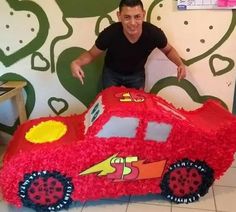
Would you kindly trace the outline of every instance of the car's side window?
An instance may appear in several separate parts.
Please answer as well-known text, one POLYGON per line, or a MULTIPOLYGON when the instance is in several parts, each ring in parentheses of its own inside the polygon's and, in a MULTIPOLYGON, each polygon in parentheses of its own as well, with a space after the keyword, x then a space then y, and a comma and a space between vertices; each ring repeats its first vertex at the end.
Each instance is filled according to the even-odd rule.
POLYGON ((116 137, 120 137, 133 138, 135 137, 137 132, 137 128, 139 124, 139 120, 138 118, 128 117, 122 117, 112 116, 108 121, 102 128, 98 133, 96 136, 99 137, 107 138, 116 137))
POLYGON ((152 140, 160 142, 165 142, 167 140, 172 128, 172 125, 164 123, 152 122, 148 122, 145 136, 144 140, 152 140))
POLYGON ((97 118, 98 120, 98 117, 102 114, 104 110, 102 102, 102 100, 101 96, 100 96, 93 105, 87 112, 85 116, 84 124, 85 126, 85 133, 86 133, 89 127, 92 126, 92 125, 97 118))

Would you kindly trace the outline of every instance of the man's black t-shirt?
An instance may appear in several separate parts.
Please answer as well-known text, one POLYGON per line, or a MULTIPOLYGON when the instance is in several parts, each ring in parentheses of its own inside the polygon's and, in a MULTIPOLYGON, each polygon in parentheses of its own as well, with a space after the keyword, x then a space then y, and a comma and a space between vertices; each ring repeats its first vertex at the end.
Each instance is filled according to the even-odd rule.
POLYGON ((124 74, 130 74, 135 72, 144 71, 144 67, 147 59, 150 54, 154 48, 164 48, 167 44, 167 39, 163 31, 159 28, 149 23, 144 22, 142 28, 142 33, 138 41, 134 43, 130 43, 128 39, 124 36, 123 30, 122 23, 118 22, 111 25, 103 30, 98 37, 95 42, 96 47, 102 50, 107 50, 105 58, 105 66, 111 69, 116 72, 124 74))

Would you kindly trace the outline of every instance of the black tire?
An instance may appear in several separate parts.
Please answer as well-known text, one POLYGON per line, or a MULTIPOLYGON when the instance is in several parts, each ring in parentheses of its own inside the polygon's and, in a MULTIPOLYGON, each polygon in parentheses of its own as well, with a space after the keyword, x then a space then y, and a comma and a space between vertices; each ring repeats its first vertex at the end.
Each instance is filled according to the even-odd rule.
POLYGON ((181 160, 175 163, 170 166, 168 171, 166 172, 160 185, 162 191, 162 195, 166 198, 172 202, 179 203, 189 203, 197 201, 200 197, 205 195, 214 181, 214 175, 213 171, 205 162, 199 161, 193 161, 186 159, 181 160))
POLYGON ((74 188, 70 178, 62 175, 58 172, 38 171, 40 172, 34 172, 30 174, 25 174, 24 181, 19 183, 19 194, 22 202, 25 207, 29 207, 39 212, 44 211, 44 212, 53 211, 58 211, 62 209, 67 209, 72 202, 71 195, 74 188))

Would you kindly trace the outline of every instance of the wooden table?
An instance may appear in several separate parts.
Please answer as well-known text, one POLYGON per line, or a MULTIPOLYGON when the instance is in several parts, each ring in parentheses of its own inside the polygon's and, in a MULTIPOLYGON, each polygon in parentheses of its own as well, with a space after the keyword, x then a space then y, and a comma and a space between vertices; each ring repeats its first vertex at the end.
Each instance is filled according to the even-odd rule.
POLYGON ((12 99, 16 105, 19 117, 20 122, 21 124, 27 120, 26 112, 25 107, 23 95, 23 88, 26 86, 27 82, 23 81, 8 81, 1 85, 0 86, 2 88, 14 88, 1 95, 0 96, 0 102, 1 102, 12 99))

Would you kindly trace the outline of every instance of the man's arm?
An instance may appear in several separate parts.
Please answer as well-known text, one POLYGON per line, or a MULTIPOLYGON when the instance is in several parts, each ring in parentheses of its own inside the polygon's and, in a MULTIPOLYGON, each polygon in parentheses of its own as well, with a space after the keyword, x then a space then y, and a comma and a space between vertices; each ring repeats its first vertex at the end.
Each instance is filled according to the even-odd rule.
POLYGON ((186 70, 185 66, 180 57, 178 53, 174 47, 173 47, 169 44, 167 44, 165 48, 159 49, 166 55, 169 60, 176 64, 177 68, 177 76, 178 80, 180 80, 186 77, 186 70))
POLYGON ((99 49, 94 45, 91 49, 87 51, 82 54, 76 59, 71 63, 71 69, 73 77, 77 78, 82 82, 80 83, 84 84, 83 78, 85 77, 84 72, 81 67, 90 63, 100 55, 104 52, 103 51, 99 49))

